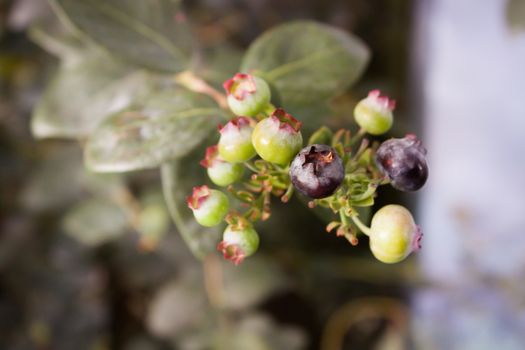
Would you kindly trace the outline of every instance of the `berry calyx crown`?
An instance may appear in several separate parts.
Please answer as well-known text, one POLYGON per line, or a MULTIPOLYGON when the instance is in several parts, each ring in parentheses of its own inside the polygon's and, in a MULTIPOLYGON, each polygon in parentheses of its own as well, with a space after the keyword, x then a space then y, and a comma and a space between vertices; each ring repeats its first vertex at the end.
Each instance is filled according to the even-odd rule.
POLYGON ((199 162, 201 165, 206 168, 210 168, 211 167, 218 162, 222 162, 223 161, 219 158, 218 149, 218 145, 212 145, 214 146, 207 147, 205 154, 205 158, 199 162))
POLYGON ((193 210, 195 210, 199 208, 206 199, 210 196, 211 192, 208 186, 204 185, 202 186, 198 186, 193 188, 193 190, 192 195, 187 197, 187 203, 189 208, 193 210))
POLYGON ((279 123, 279 128, 286 130, 290 132, 299 132, 301 127, 302 123, 293 117, 282 108, 277 108, 270 116, 271 119, 279 123))
POLYGON ((243 128, 247 127, 252 126, 253 122, 250 118, 242 116, 241 116, 230 120, 227 124, 223 126, 219 125, 218 127, 221 134, 227 133, 233 131, 239 131, 243 128))
POLYGON ((257 90, 255 81, 253 77, 249 74, 237 73, 234 77, 224 82, 223 86, 225 90, 227 95, 233 95, 235 99, 240 100, 244 100, 245 97, 251 94, 254 94, 257 90))
POLYGON ((231 244, 225 241, 221 241, 217 246, 217 250, 221 252, 222 253, 224 258, 234 263, 234 265, 238 265, 243 262, 245 258, 245 254, 239 246, 235 244, 231 244))
POLYGON ((380 90, 376 89, 369 92, 367 99, 371 104, 375 105, 378 109, 392 111, 395 109, 396 105, 396 101, 392 99, 391 99, 387 96, 381 96, 381 94, 380 90))

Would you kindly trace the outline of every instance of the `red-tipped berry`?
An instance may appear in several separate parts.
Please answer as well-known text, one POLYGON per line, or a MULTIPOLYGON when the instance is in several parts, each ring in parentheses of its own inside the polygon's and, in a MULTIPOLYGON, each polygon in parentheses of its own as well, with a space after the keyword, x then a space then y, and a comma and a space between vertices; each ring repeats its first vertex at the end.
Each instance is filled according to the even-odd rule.
POLYGON ((253 254, 257 251, 259 244, 259 237, 256 231, 250 226, 241 228, 234 225, 229 225, 224 232, 222 241, 218 244, 217 249, 223 253, 223 257, 231 261, 236 265, 240 264, 245 258, 253 254))
POLYGON ((344 179, 344 170, 342 161, 335 150, 327 145, 313 144, 302 149, 295 157, 291 164, 289 174, 293 184, 300 192, 311 198, 323 198, 332 195, 344 179))
POLYGON ((245 117, 238 117, 229 121, 225 126, 220 129, 220 139, 218 145, 218 151, 220 156, 225 160, 232 163, 243 162, 248 160, 255 156, 256 152, 252 144, 253 121, 249 118, 245 117))
POLYGON ((217 190, 213 190, 204 185, 199 187, 194 187, 192 195, 187 197, 188 207, 192 210, 196 220, 199 224, 209 227, 218 225, 224 218, 228 212, 229 208, 229 202, 227 196, 223 193, 217 190))
POLYGON ((234 114, 241 116, 255 116, 266 109, 270 103, 271 95, 270 89, 267 83, 261 78, 247 74, 238 73, 233 78, 226 81, 223 85, 227 95, 227 101, 230 108, 234 114))
POLYGON ((380 135, 386 133, 391 127, 393 123, 393 111, 395 108, 395 101, 385 96, 380 96, 380 90, 374 90, 369 93, 367 97, 359 102, 354 109, 354 116, 357 124, 367 132, 373 135, 380 135))
POLYGON ((269 162, 284 165, 288 164, 302 147, 302 136, 300 131, 301 123, 283 110, 279 108, 274 111, 270 117, 264 119, 257 124, 252 135, 252 142, 258 155, 263 159, 269 162))
POLYGON ((399 205, 387 205, 376 212, 372 219, 370 230, 370 248, 374 256, 379 260, 385 263, 396 263, 402 261, 412 252, 420 249, 420 243, 422 236, 420 229, 415 223, 411 214, 407 209, 399 205))
POLYGON ((425 184, 428 177, 428 168, 425 156, 427 152, 415 135, 409 133, 405 138, 399 139, 391 139, 386 141, 381 144, 376 153, 376 163, 380 171, 389 178, 393 187, 402 191, 415 191, 421 188, 425 184))
POLYGON ((219 186, 227 186, 237 181, 243 176, 244 169, 241 163, 229 163, 221 158, 218 152, 218 145, 207 147, 205 159, 202 160, 200 164, 206 168, 209 177, 213 183, 219 186))

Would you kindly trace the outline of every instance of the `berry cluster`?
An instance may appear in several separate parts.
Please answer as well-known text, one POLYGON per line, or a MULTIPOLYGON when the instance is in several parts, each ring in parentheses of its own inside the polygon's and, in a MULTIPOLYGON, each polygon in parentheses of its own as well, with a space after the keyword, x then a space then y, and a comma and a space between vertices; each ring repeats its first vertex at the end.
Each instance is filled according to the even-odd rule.
POLYGON ((379 145, 364 138, 365 134, 378 135, 384 134, 392 128, 395 102, 381 95, 378 90, 371 91, 368 96, 357 104, 354 111, 354 119, 361 129, 353 135, 349 130, 340 130, 335 133, 323 126, 312 135, 304 149, 300 122, 283 109, 272 106, 270 88, 262 78, 246 74, 237 74, 224 83, 229 109, 237 116, 219 129, 220 137, 217 145, 209 146, 202 164, 206 168, 210 180, 217 186, 226 187, 229 197, 225 193, 205 186, 195 187, 192 194, 187 200, 197 222, 204 226, 215 226, 224 221, 228 224, 217 248, 228 259, 237 264, 257 251, 260 237, 254 228, 254 222, 267 219, 271 216, 270 203, 273 195, 286 202, 290 199, 295 189, 310 198, 309 207, 322 206, 330 209, 339 217, 327 225, 327 232, 335 230, 337 235, 345 237, 352 245, 357 245, 359 232, 369 235, 370 250, 378 260, 387 263, 399 262, 420 247, 421 232, 407 209, 399 205, 388 205, 378 210, 372 218, 370 228, 359 219, 358 208, 372 206, 378 186, 388 184, 401 191, 416 191, 427 181, 428 169, 425 157, 426 151, 416 136, 410 134, 401 139, 390 139, 379 145), (231 205, 233 198, 238 205, 231 205), (247 169, 249 176, 244 176, 247 169))

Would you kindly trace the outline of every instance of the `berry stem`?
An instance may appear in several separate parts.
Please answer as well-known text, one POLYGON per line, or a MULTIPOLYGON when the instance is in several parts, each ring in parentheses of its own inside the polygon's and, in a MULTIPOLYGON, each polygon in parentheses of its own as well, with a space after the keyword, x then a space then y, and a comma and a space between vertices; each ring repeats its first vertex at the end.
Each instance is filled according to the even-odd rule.
POLYGON ((354 223, 359 229, 362 233, 368 236, 371 236, 372 232, 372 230, 367 226, 359 219, 357 215, 354 215, 350 217, 354 223))
POLYGON ((345 209, 340 209, 339 212, 340 219, 342 224, 342 226, 347 227, 349 224, 348 217, 345 215, 344 210, 345 209))
POLYGON ((174 76, 174 80, 179 84, 194 92, 201 93, 207 95, 216 101, 221 108, 225 110, 229 110, 227 101, 226 96, 214 88, 205 81, 190 71, 184 71, 174 76))
POLYGON ((350 146, 352 146, 357 143, 360 139, 365 136, 366 132, 367 131, 363 128, 360 128, 356 134, 350 139, 350 146))
POLYGON ((244 162, 243 164, 251 171, 257 174, 258 172, 259 174, 259 170, 253 166, 254 165, 249 162, 244 162))
POLYGON ((281 200, 283 203, 287 203, 293 195, 294 187, 292 183, 290 183, 285 193, 281 198, 281 200))

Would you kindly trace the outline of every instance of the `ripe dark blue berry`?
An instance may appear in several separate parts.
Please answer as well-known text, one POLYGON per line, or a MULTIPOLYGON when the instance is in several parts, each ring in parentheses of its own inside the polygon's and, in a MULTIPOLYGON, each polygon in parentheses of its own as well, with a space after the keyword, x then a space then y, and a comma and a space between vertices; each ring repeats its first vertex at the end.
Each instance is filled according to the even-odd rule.
POLYGON ((428 168, 425 156, 426 150, 414 134, 408 134, 405 138, 399 139, 391 139, 383 142, 376 152, 376 163, 380 171, 389 178, 393 187, 402 191, 415 191, 421 188, 425 183, 428 177, 428 168))
POLYGON ((289 175, 295 188, 305 195, 311 198, 323 198, 332 195, 342 182, 344 177, 344 170, 342 161, 335 150, 327 145, 313 144, 304 148, 299 152, 291 163, 289 175))

